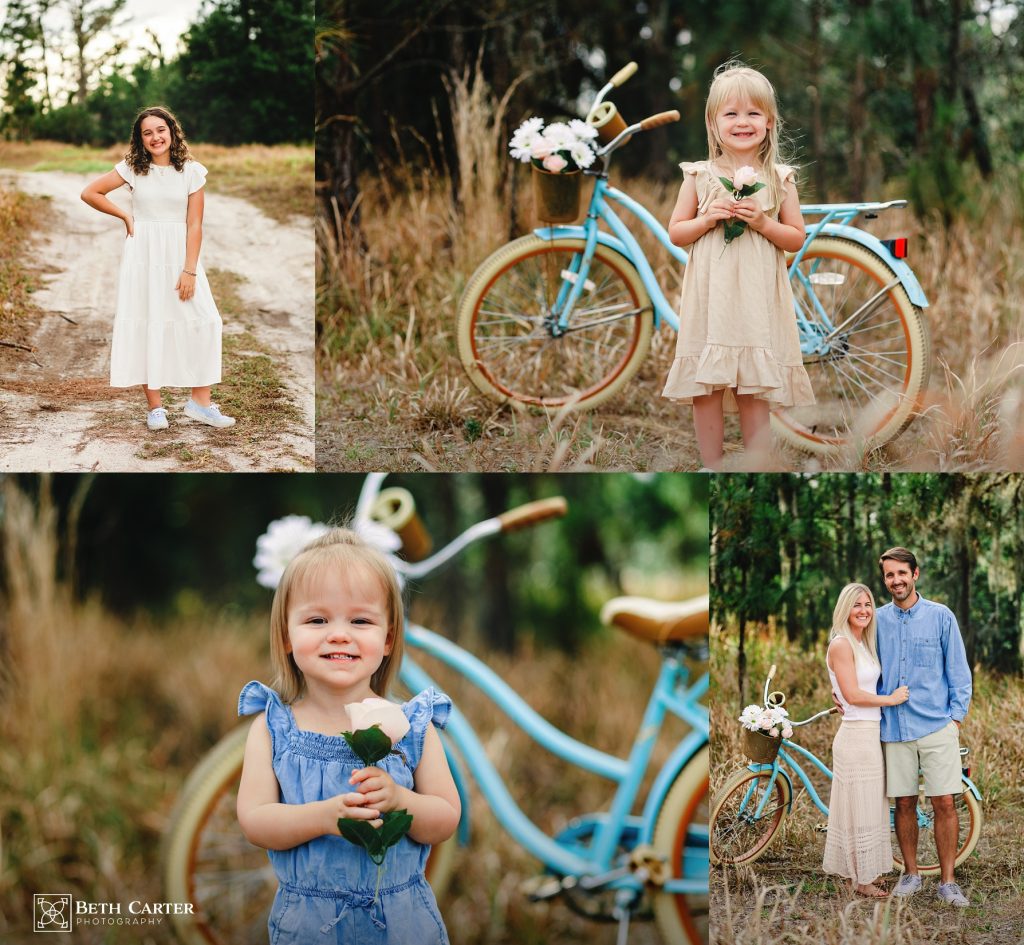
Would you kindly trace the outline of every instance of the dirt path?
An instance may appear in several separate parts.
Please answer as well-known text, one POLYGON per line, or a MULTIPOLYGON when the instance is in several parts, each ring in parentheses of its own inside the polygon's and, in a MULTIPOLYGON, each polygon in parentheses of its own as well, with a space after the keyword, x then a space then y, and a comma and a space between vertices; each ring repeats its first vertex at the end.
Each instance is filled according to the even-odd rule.
MULTIPOLYGON (((230 271, 239 277, 238 293, 246 309, 242 318, 225 318, 224 336, 248 332, 262 351, 269 352, 290 402, 302 419, 255 438, 242 422, 225 432, 188 421, 181 413, 185 396, 165 396, 171 429, 154 433, 146 430, 142 390, 108 387, 110 344, 123 229, 119 221, 90 209, 78 197, 90 177, 60 172, 0 173, 0 182, 51 200, 52 216, 46 236, 37 246, 36 257, 46 286, 32 296, 43 312, 32 338, 34 353, 0 352, 0 471, 170 471, 193 469, 232 471, 312 470, 314 458, 314 255, 312 226, 298 220, 288 225, 277 224, 244 200, 215 194, 206 195, 202 257, 205 268, 230 271)), ((110 195, 115 202, 127 207, 129 193, 122 187, 110 195)))

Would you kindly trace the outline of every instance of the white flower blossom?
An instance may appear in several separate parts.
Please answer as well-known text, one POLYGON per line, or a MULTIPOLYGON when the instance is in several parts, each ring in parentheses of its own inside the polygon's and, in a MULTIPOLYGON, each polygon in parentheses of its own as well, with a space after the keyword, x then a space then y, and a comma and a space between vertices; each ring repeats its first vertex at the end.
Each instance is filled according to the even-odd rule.
POLYGON ((257 552, 253 560, 254 566, 258 569, 257 582, 262 586, 273 589, 277 587, 289 562, 311 542, 324 534, 330 529, 324 523, 313 523, 309 516, 289 515, 270 523, 266 532, 257 539, 257 552))
POLYGON ((531 148, 535 140, 542 135, 543 119, 538 117, 527 119, 514 133, 510 142, 510 152, 512 157, 523 162, 527 162, 532 158, 531 148))
POLYGON ((572 119, 568 124, 569 128, 579 141, 589 141, 593 139, 597 136, 597 129, 586 122, 579 119, 572 119))
POLYGON ((570 147, 570 156, 575 164, 581 169, 589 167, 594 163, 595 155, 590 145, 586 142, 578 141, 570 147))
POLYGON ((548 125, 544 132, 544 136, 555 146, 555 150, 567 149, 578 140, 576 135, 567 124, 559 122, 555 122, 548 125))

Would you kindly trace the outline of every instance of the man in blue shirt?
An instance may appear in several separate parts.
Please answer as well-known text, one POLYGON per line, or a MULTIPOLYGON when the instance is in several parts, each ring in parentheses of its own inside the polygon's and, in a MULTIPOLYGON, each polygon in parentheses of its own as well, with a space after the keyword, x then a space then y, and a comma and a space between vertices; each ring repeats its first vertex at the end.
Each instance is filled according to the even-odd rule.
POLYGON ((881 575, 893 601, 877 609, 877 644, 882 673, 877 692, 891 692, 903 684, 909 687, 910 699, 901 705, 882 707, 881 734, 886 760, 887 793, 896 800, 895 828, 906 871, 892 892, 896 896, 910 896, 922 887, 917 868, 919 770, 924 776, 924 793, 930 798, 934 812, 934 834, 941 874, 937 896, 956 907, 970 905, 953 876, 959 825, 953 797, 962 791, 959 728, 968 710, 972 692, 971 674, 956 618, 946 606, 923 598, 915 588, 920 573, 915 555, 903 547, 887 550, 879 560, 881 575))

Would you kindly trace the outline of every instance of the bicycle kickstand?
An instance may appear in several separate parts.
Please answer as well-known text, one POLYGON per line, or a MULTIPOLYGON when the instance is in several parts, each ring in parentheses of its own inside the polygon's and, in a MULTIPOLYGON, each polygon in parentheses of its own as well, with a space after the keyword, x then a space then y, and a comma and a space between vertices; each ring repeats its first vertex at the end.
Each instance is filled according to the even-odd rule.
POLYGON ((628 945, 629 930, 632 913, 636 898, 635 892, 623 888, 617 893, 615 906, 612 915, 619 921, 616 945, 628 945))

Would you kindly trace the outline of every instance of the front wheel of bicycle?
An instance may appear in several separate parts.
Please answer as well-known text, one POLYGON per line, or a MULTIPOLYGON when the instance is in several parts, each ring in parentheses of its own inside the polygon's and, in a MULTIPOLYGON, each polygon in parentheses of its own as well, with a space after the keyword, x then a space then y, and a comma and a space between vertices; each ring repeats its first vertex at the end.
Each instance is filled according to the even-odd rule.
MULTIPOLYGON (((658 814, 652 844, 656 853, 667 858, 670 878, 707 878, 709 803, 709 750, 706 745, 683 769, 674 781, 658 814)), ((655 917, 664 942, 683 945, 706 945, 709 933, 709 895, 705 892, 701 895, 658 893, 654 900, 655 917)))
MULTIPOLYGON (((970 856, 977 844, 982 829, 983 817, 981 806, 967 785, 963 784, 963 793, 954 796, 954 807, 958 823, 957 848, 955 865, 959 866, 970 856)), ((918 870, 921 875, 940 875, 940 869, 933 828, 934 815, 930 802, 921 789, 918 800, 918 810, 923 816, 925 823, 919 826, 918 846, 917 850, 918 870)), ((894 830, 892 836, 893 856, 896 867, 903 870, 904 862, 894 830)))
POLYGON ((733 774, 716 794, 711 804, 709 855, 712 865, 753 863, 763 854, 778 831, 791 804, 792 794, 789 781, 778 772, 772 780, 771 771, 754 771, 744 768, 733 774))
POLYGON ((566 324, 560 324, 559 316, 569 291, 576 285, 585 247, 584 240, 572 238, 545 240, 530 234, 503 246, 484 261, 471 278, 460 301, 457 318, 458 353, 471 381, 482 393, 499 402, 554 408, 592 409, 619 392, 638 370, 649 348, 653 323, 652 305, 635 266, 619 252, 597 243, 580 295, 566 324))
MULTIPOLYGON (((194 915, 172 915, 173 929, 183 945, 245 945, 266 940, 268 917, 278 883, 265 851, 249 843, 239 827, 236 812, 237 791, 250 722, 231 731, 207 753, 187 779, 164 834, 161 858, 165 899, 169 902, 192 903, 194 915)), ((431 849, 426 868, 427 877, 439 901, 450 878, 455 838, 431 849)))
POLYGON ((921 310, 912 304, 897 276, 881 258, 854 241, 832 237, 820 237, 812 241, 791 279, 804 359, 816 401, 815 405, 780 409, 773 413, 773 425, 779 437, 801 450, 821 455, 835 455, 852 450, 868 452, 896 438, 911 422, 920 409, 930 370, 930 344, 927 325, 921 310))

